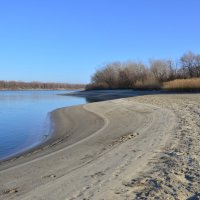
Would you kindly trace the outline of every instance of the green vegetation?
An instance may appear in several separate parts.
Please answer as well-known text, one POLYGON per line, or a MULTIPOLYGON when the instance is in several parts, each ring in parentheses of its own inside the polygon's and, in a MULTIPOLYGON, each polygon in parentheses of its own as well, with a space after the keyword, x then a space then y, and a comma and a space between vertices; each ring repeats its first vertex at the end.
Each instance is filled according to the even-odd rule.
MULTIPOLYGON (((166 82, 171 81, 178 79, 183 79, 188 80, 186 79, 196 78, 200 77, 200 54, 195 54, 191 52, 188 52, 181 57, 177 63, 171 60, 158 59, 156 60, 151 60, 148 66, 140 62, 115 62, 104 65, 103 67, 95 72, 91 79, 91 83, 86 86, 86 90, 99 89, 138 89, 142 90, 165 89, 170 89, 170 85, 174 85, 172 83, 166 84, 166 82)), ((193 88, 196 89, 196 86, 193 88)), ((184 80, 181 81, 184 82, 184 80)))
POLYGON ((29 82, 11 81, 0 81, 0 90, 28 90, 32 89, 45 90, 54 90, 71 89, 78 89, 83 88, 86 86, 82 84, 77 84, 59 83, 52 83, 34 82, 29 82))

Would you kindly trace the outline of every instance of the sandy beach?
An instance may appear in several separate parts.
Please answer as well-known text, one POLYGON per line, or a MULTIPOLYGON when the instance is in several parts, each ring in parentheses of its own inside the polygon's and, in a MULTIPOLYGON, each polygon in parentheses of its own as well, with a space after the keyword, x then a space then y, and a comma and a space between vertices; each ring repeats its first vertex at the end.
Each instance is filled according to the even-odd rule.
POLYGON ((52 117, 55 127, 55 134, 48 142, 36 149, 23 155, 0 164, 0 200, 71 200, 76 199, 85 200, 95 199, 99 200, 124 199, 185 199, 192 200, 200 198, 200 94, 166 94, 142 95, 138 96, 117 99, 60 109, 53 111, 52 117))

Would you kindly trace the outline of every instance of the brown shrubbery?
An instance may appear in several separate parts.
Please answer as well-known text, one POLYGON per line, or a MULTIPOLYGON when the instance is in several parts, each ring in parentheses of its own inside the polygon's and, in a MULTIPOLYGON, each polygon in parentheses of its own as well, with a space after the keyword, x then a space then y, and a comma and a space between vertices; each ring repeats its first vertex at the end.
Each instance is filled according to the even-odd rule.
POLYGON ((58 83, 52 83, 34 82, 27 82, 9 81, 0 81, 0 89, 3 90, 16 90, 23 89, 21 90, 36 89, 48 90, 69 89, 78 89, 83 88, 86 86, 82 84, 76 84, 58 83))
POLYGON ((171 91, 200 91, 200 78, 193 78, 189 79, 179 79, 171 81, 164 83, 163 89, 171 91))
POLYGON ((86 88, 87 90, 96 89, 160 89, 161 85, 161 80, 169 80, 169 77, 172 72, 168 70, 167 65, 165 65, 165 61, 159 60, 161 61, 151 61, 152 65, 152 69, 147 67, 142 63, 133 62, 115 63, 111 63, 106 65, 101 69, 96 71, 96 73, 92 76, 91 83, 92 84, 87 85, 86 88), (158 68, 157 66, 157 62, 162 63, 163 67, 162 68, 158 68))
MULTIPOLYGON (((91 83, 85 87, 87 90, 98 89, 143 89, 147 90, 158 89, 162 89, 163 83, 177 79, 187 79, 196 77, 200 77, 200 54, 195 54, 191 52, 187 52, 189 53, 184 54, 176 64, 174 61, 161 59, 157 60, 151 60, 149 66, 146 65, 140 62, 115 62, 104 65, 101 69, 97 70, 91 79, 91 83)), ((167 88, 166 83, 164 88, 167 88)))

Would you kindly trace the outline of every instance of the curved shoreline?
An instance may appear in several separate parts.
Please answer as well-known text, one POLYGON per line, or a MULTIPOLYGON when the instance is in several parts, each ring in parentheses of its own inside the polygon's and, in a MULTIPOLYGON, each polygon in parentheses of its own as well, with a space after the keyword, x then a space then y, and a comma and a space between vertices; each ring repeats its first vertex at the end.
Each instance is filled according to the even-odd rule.
POLYGON ((78 142, 91 134, 101 128, 104 124, 104 119, 97 115, 98 114, 93 113, 88 110, 83 109, 84 105, 77 106, 73 106, 60 108, 54 110, 50 112, 51 118, 51 123, 55 123, 53 132, 48 140, 26 151, 10 157, 7 159, 0 162, 0 171, 18 165, 25 163, 52 153, 68 146, 72 145, 77 142, 78 142), (84 126, 83 123, 87 123, 88 120, 95 121, 94 126, 90 126, 89 128, 84 126), (76 128, 80 130, 85 129, 84 134, 80 137, 78 137, 79 131, 70 130, 76 128), (79 125, 76 123, 81 122, 79 125), (68 132, 71 132, 69 136, 68 132))
MULTIPOLYGON (((26 157, 21 159, 22 163, 1 171, 0 187, 2 190, 0 193, 0 199, 28 200, 33 198, 37 200, 46 199, 55 199, 59 200, 68 199, 126 199, 133 199, 133 193, 139 198, 148 197, 153 199, 156 195, 162 199, 173 197, 169 191, 165 189, 172 183, 178 199, 192 196, 192 191, 184 193, 187 189, 187 182, 183 183, 181 192, 177 189, 182 179, 176 179, 177 175, 185 170, 180 168, 188 165, 186 163, 182 163, 189 153, 193 156, 197 157, 192 150, 191 146, 183 151, 181 141, 186 145, 190 145, 191 139, 198 143, 197 132, 194 132, 197 128, 194 123, 195 117, 198 113, 200 95, 152 95, 107 101, 68 108, 60 109, 54 112, 58 121, 58 127, 57 131, 64 130, 71 125, 67 132, 72 131, 68 138, 72 144, 61 148, 61 143, 45 150, 46 154, 35 159, 32 159, 27 162, 26 157), (191 115, 187 123, 193 124, 194 129, 186 127, 180 127, 182 121, 187 115, 191 115), (190 131, 190 140, 185 140, 178 131, 190 131), (175 164, 173 160, 176 153, 182 151, 184 157, 175 157, 175 164), (169 163, 163 156, 170 154, 166 159, 173 158, 169 163), (160 184, 159 188, 152 185, 153 183, 160 184), (188 108, 195 109, 193 114, 188 108), (192 129, 196 136, 192 136, 192 129), (92 131, 88 134, 88 128, 92 131), (164 180, 157 183, 158 180, 164 180), (177 168, 173 168, 174 164, 177 168)), ((192 169, 197 175, 199 169, 192 165, 192 169)), ((193 148, 199 148, 195 144, 193 148)), ((194 185, 193 190, 197 187, 194 185)))
MULTIPOLYGON (((75 91, 71 93, 63 94, 57 94, 60 95, 73 96, 82 97, 86 98, 89 102, 97 101, 99 102, 107 100, 111 100, 116 99, 129 97, 141 95, 154 94, 158 94, 161 92, 159 91, 134 91, 131 89, 127 89, 125 90, 120 90, 92 91, 75 91)), ((18 153, 7 157, 7 158, 0 160, 0 166, 11 161, 12 162, 19 159, 29 156, 33 156, 33 158, 38 157, 42 155, 44 150, 49 147, 55 146, 56 144, 66 142, 67 136, 66 134, 61 134, 62 130, 58 130, 61 128, 57 128, 57 130, 53 130, 52 132, 45 141, 41 141, 40 143, 33 147, 22 150, 18 153)), ((55 112, 66 108, 75 107, 73 106, 67 106, 69 107, 65 107, 57 108, 50 112, 50 117, 51 125, 54 124, 59 124, 59 120, 55 119, 58 117, 55 117, 55 112)), ((80 106, 84 106, 85 104, 83 105, 78 105, 80 106)), ((93 112, 93 114, 98 115, 93 112)), ((61 119, 60 119, 61 122, 63 120, 61 119)), ((71 124, 68 125, 71 126, 71 124)), ((64 144, 67 145, 69 144, 64 144)))
MULTIPOLYGON (((51 183, 51 179, 44 177, 56 177, 55 181, 60 181, 65 184, 68 179, 64 178, 66 176, 70 176, 73 174, 74 179, 83 170, 88 167, 90 168, 93 164, 102 160, 106 159, 110 160, 109 155, 114 155, 116 151, 121 152, 120 148, 125 148, 122 152, 128 147, 122 147, 127 145, 131 142, 134 142, 137 147, 140 143, 147 155, 141 157, 144 158, 136 161, 141 166, 146 164, 146 158, 153 155, 149 149, 147 150, 145 146, 147 144, 152 144, 151 148, 154 150, 156 145, 160 146, 162 141, 153 140, 165 126, 160 127, 156 125, 156 120, 168 119, 169 112, 156 107, 129 101, 125 99, 117 99, 119 100, 108 101, 77 106, 60 109, 52 113, 57 125, 54 129, 62 135, 71 130, 71 134, 63 144, 61 149, 61 144, 53 146, 40 152, 45 154, 35 158, 31 153, 31 156, 18 159, 11 164, 3 167, 4 169, 1 168, 0 175, 4 183, 0 182, 1 187, 6 189, 5 183, 9 183, 9 179, 13 179, 14 174, 18 173, 16 187, 19 188, 20 199, 32 197, 33 188, 37 187, 39 189, 46 187, 43 180, 49 184, 51 183), (151 135, 146 135, 146 132, 150 127, 155 127, 157 131, 157 134, 151 135), (150 137, 148 142, 146 136, 150 137), (135 141, 134 138, 140 139, 135 141), (30 185, 26 181, 31 182, 30 185), (63 177, 65 182, 62 181, 63 177)), ((104 162, 97 165, 101 168, 108 164, 114 170, 112 163, 104 162)), ((124 157, 119 158, 114 156, 112 162, 121 162, 120 160, 124 157)), ((57 194, 57 199, 63 198, 64 193, 57 194)), ((77 186, 85 183, 81 181, 77 182, 77 186)), ((58 182, 55 186, 63 188, 58 182)), ((38 191, 38 197, 44 194, 38 191)), ((8 198, 13 197, 8 195, 1 195, 8 198)), ((162 135, 163 141, 164 143, 166 136, 162 135)), ((140 152, 136 152, 136 155, 140 155, 140 152)), ((96 171, 96 169, 91 169, 90 172, 94 170, 96 171)), ((45 189, 41 189, 44 191, 49 191, 45 189)), ((45 197, 49 199, 50 197, 45 197)))

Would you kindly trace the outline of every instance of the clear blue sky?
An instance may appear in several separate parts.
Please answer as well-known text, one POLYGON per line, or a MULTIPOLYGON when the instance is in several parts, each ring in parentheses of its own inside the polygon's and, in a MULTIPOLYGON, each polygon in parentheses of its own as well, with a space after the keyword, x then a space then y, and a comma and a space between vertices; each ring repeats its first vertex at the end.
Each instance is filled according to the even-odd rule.
POLYGON ((169 58, 176 59, 189 50, 200 54, 200 0, 31 0, 0 0, 0 80, 44 81, 49 81, 79 83, 86 83, 90 81, 90 77, 98 67, 105 63, 113 61, 140 60, 146 62, 150 58, 169 58))

